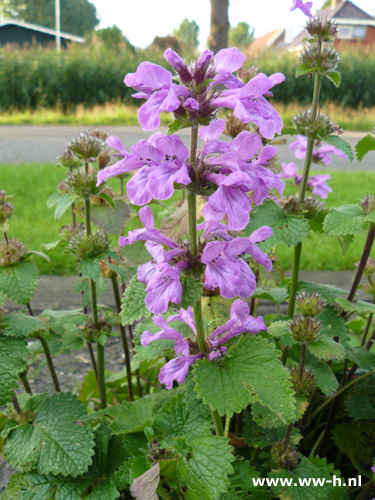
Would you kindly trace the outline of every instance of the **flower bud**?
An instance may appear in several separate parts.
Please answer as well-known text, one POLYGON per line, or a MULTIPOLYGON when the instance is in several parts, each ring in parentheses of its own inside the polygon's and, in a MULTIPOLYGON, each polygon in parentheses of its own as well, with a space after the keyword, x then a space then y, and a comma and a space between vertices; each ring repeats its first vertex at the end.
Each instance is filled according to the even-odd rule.
POLYGON ((271 448, 270 452, 271 458, 271 469, 276 470, 285 469, 289 470, 293 470, 297 466, 299 462, 299 458, 298 454, 293 445, 289 443, 284 453, 284 441, 280 441, 274 443, 271 448))
POLYGON ((331 42, 338 31, 337 26, 332 19, 326 19, 322 20, 318 18, 314 18, 307 21, 306 29, 310 35, 316 39, 316 41, 319 41, 327 43, 331 42))
POLYGON ((1 226, 7 222, 12 216, 13 210, 13 206, 9 203, 7 201, 6 191, 0 191, 0 226, 1 226))
POLYGON ((192 76, 189 70, 185 61, 175 52, 169 48, 164 52, 164 57, 171 65, 176 71, 180 77, 181 81, 184 85, 189 85, 192 80, 192 76))
POLYGON ((315 382, 315 378, 312 372, 310 371, 303 370, 302 375, 300 375, 299 365, 295 365, 294 367, 290 369, 291 380, 293 385, 293 390, 299 395, 305 396, 313 390, 315 382))
POLYGON ((246 69, 242 67, 237 70, 237 76, 240 80, 246 84, 253 78, 258 74, 259 70, 254 66, 253 65, 250 69, 246 69))
POLYGON ((87 235, 86 231, 81 231, 72 237, 67 247, 69 251, 75 255, 77 259, 92 259, 96 257, 101 256, 109 247, 107 236, 104 232, 98 230, 95 232, 87 235))
POLYGON ((84 226, 83 224, 79 224, 75 226, 72 224, 68 224, 70 225, 63 226, 61 227, 60 232, 62 239, 68 244, 72 237, 81 232, 84 231, 84 226))
POLYGON ((375 211, 375 196, 373 195, 368 195, 364 197, 360 202, 361 207, 364 214, 365 215, 367 215, 375 211))
POLYGON ((205 49, 201 55, 196 63, 192 65, 194 82, 196 86, 200 86, 207 78, 207 71, 210 65, 213 60, 214 54, 209 49, 205 49))
POLYGON ((62 167, 68 168, 72 170, 80 167, 81 163, 80 159, 76 157, 70 149, 66 149, 57 159, 62 167))
POLYGON ((103 190, 104 185, 96 186, 97 182, 97 174, 94 168, 90 166, 87 174, 84 167, 74 171, 68 173, 64 182, 66 189, 73 194, 83 198, 88 198, 92 195, 97 194, 103 190))
POLYGON ((305 218, 310 220, 314 218, 322 208, 324 206, 324 202, 320 202, 317 198, 309 196, 307 196, 304 201, 303 206, 303 213, 305 218))
POLYGON ((318 340, 321 327, 321 322, 315 318, 314 318, 300 314, 295 316, 289 325, 294 340, 298 342, 307 343, 314 343, 318 340))
POLYGON ((231 136, 229 137, 234 138, 238 135, 243 131, 249 131, 249 124, 244 124, 243 122, 233 115, 227 115, 225 121, 225 128, 223 133, 226 135, 231 136))
POLYGON ((316 120, 312 120, 312 111, 306 111, 299 113, 294 117, 292 118, 292 122, 298 134, 315 139, 319 138, 323 138, 330 134, 337 133, 342 133, 343 131, 338 125, 327 116, 319 113, 315 119, 316 120))
POLYGON ((309 293, 302 291, 297 294, 296 298, 296 302, 298 306, 300 313, 304 316, 315 317, 319 315, 324 309, 326 305, 326 301, 322 298, 320 294, 313 292, 314 293, 309 293))
POLYGON ((105 168, 108 164, 110 160, 110 153, 107 151, 105 150, 100 152, 97 158, 98 164, 99 169, 101 170, 105 168))
POLYGON ((335 48, 326 45, 321 48, 316 44, 312 44, 309 48, 304 50, 301 54, 300 59, 300 63, 306 66, 306 69, 311 71, 311 73, 317 72, 323 74, 335 71, 337 67, 340 58, 339 54, 335 48))
POLYGON ((90 133, 80 134, 77 138, 71 140, 67 148, 77 157, 84 160, 88 161, 98 156, 100 152, 104 147, 104 141, 93 135, 90 135, 90 133))
POLYGON ((24 259, 26 253, 26 249, 24 245, 19 241, 15 239, 9 239, 8 243, 4 240, 0 240, 0 267, 6 267, 13 266, 17 264, 24 259))

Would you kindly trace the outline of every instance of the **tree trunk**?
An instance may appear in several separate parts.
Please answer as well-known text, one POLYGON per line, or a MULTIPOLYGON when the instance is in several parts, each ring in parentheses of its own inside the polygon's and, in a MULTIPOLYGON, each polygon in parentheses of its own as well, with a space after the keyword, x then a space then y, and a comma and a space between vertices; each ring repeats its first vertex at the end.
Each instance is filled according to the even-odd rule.
POLYGON ((228 43, 228 35, 229 25, 228 12, 229 0, 210 0, 211 6, 211 18, 210 35, 208 41, 209 49, 216 53, 222 49, 227 47, 228 43))

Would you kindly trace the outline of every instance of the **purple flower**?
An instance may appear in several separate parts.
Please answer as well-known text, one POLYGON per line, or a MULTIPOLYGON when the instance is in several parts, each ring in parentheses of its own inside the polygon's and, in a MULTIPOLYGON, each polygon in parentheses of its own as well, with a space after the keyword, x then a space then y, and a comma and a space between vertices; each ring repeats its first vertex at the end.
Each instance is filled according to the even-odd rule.
POLYGON ((209 87, 220 84, 223 85, 229 89, 239 88, 244 86, 243 82, 236 78, 232 73, 240 68, 246 60, 246 58, 238 48, 233 47, 220 50, 214 57, 214 62, 217 73, 209 87))
POLYGON ((142 98, 147 99, 146 103, 142 105, 138 112, 138 119, 143 130, 148 131, 154 130, 160 127, 160 114, 162 111, 171 112, 175 111, 181 104, 179 97, 189 97, 189 89, 172 83, 172 74, 168 71, 160 66, 149 62, 142 62, 138 67, 136 73, 129 73, 125 78, 124 82, 128 87, 132 87, 139 92, 133 95, 134 98, 142 98))
MULTIPOLYGON (((330 154, 334 154, 339 157, 342 157, 345 161, 348 157, 344 153, 334 146, 330 145, 325 145, 323 146, 316 146, 313 151, 313 161, 317 163, 320 162, 327 166, 331 162, 331 158, 330 154)), ((297 135, 297 141, 290 144, 289 149, 291 151, 295 151, 296 158, 301 159, 305 159, 306 155, 307 147, 307 138, 301 135, 297 135)))
POLYGON ((273 86, 282 82, 285 80, 285 76, 280 73, 273 74, 269 77, 261 73, 253 78, 245 85, 242 88, 223 91, 220 96, 212 100, 212 105, 220 107, 226 107, 234 110, 234 115, 244 123, 253 122, 258 126, 261 134, 268 139, 273 139, 275 134, 280 134, 283 124, 281 117, 263 96, 270 96, 270 90, 273 86))
POLYGON ((281 178, 288 179, 294 179, 296 184, 300 184, 302 177, 303 176, 298 174, 297 170, 297 166, 292 162, 288 164, 282 162, 282 172, 278 174, 281 178))
POLYGON ((312 191, 315 196, 319 196, 323 199, 327 198, 328 194, 332 192, 332 188, 328 185, 326 181, 331 179, 331 176, 328 174, 324 175, 322 175, 310 176, 308 180, 308 186, 312 186, 312 191))
POLYGON ((212 360, 222 356, 222 355, 227 349, 222 345, 230 339, 243 333, 257 334, 262 331, 268 331, 265 325, 262 317, 254 318, 249 314, 250 310, 247 303, 239 299, 238 299, 231 305, 231 318, 223 325, 214 330, 210 335, 208 339, 211 351, 208 356, 210 360, 212 360))
POLYGON ((141 345, 145 347, 151 342, 159 340, 166 339, 178 341, 179 340, 183 340, 184 338, 180 333, 169 325, 161 314, 159 314, 153 317, 154 323, 162 329, 160 331, 153 335, 148 330, 144 332, 141 336, 141 345))
POLYGON ((298 8, 299 9, 306 15, 310 17, 312 17, 311 10, 313 3, 314 2, 307 2, 305 3, 301 0, 293 0, 292 6, 290 10, 291 11, 292 11, 298 8))
POLYGON ((180 384, 184 383, 190 367, 197 359, 204 357, 200 354, 190 355, 190 351, 189 344, 182 340, 180 340, 175 343, 174 349, 177 357, 169 361, 161 370, 159 374, 159 379, 160 383, 165 384, 167 390, 173 388, 173 381, 176 380, 180 384))

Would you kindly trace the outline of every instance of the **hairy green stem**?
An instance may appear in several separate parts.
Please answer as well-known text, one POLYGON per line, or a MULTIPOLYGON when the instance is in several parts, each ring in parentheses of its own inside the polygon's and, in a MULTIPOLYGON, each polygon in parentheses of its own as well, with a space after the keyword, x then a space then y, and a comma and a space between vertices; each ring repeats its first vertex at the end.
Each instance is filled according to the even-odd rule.
POLYGON ((32 395, 32 390, 30 386, 29 381, 28 381, 26 372, 22 372, 18 374, 23 384, 25 390, 28 394, 32 395))
POLYGON ((92 364, 93 369, 97 383, 98 383, 98 372, 97 365, 93 349, 91 343, 87 343, 87 345, 90 357, 92 364))
POLYGON ((284 440, 283 447, 283 454, 285 454, 289 444, 293 429, 294 425, 292 422, 288 427, 287 429, 286 436, 284 440))
POLYGON ((13 396, 12 399, 12 403, 15 410, 18 416, 19 415, 20 415, 22 410, 21 409, 20 405, 16 396, 13 396))
POLYGON ((224 437, 228 437, 230 424, 231 420, 231 416, 230 418, 227 414, 225 422, 224 437))
POLYGON ((223 426, 222 425, 222 421, 219 413, 218 410, 212 410, 210 406, 211 419, 212 418, 215 430, 216 435, 219 436, 223 436, 224 434, 223 426))
POLYGON ((370 328, 373 316, 373 313, 370 313, 369 316, 364 333, 362 338, 361 345, 361 346, 365 346, 364 345, 366 341, 367 335, 370 328))
POLYGON ((304 343, 302 343, 301 348, 301 352, 299 370, 299 378, 301 382, 302 378, 304 370, 306 355, 306 344, 304 343))
MULTIPOLYGON (((120 323, 120 330, 121 336, 125 357, 125 363, 127 376, 129 396, 129 401, 134 401, 134 392, 132 382, 132 377, 130 359, 130 353, 125 331, 125 327, 120 323)), ((115 275, 111 277, 112 285, 114 294, 117 313, 120 314, 121 312, 121 302, 119 288, 117 278, 115 275)))

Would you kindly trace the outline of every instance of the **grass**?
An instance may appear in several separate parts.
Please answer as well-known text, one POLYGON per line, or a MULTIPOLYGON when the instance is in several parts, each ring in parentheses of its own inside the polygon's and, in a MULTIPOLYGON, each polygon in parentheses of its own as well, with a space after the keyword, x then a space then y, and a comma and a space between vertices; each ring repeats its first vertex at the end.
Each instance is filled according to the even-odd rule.
MULTIPOLYGON (((53 242, 58 239, 60 226, 70 223, 70 213, 65 214, 59 223, 54 222, 53 211, 46 208, 46 202, 49 196, 54 193, 60 180, 64 178, 66 171, 51 164, 42 164, 6 165, 0 166, 0 187, 8 193, 13 195, 14 215, 10 225, 9 236, 19 238, 31 249, 40 250, 43 243, 53 242)), ((355 264, 360 258, 366 237, 365 233, 356 236, 347 254, 342 257, 340 246, 336 238, 329 237, 323 234, 314 233, 304 241, 301 265, 301 269, 309 271, 320 270, 352 270, 355 264)), ((335 207, 350 203, 355 203, 366 194, 368 189, 375 184, 375 172, 336 172, 331 172, 332 179, 329 183, 333 189, 326 202, 326 207, 335 207)), ((61 255, 61 249, 57 249, 50 253, 51 261, 50 265, 37 256, 36 258, 41 274, 76 274, 76 267, 74 259, 69 255, 61 255)), ((280 244, 277 250, 277 254, 281 265, 287 270, 291 268, 293 249, 280 244)), ((114 179, 114 186, 119 183, 114 179)), ((157 206, 157 211, 163 208, 157 206)))
MULTIPOLYGON (((135 126, 139 125, 137 118, 137 107, 118 103, 109 103, 103 106, 96 106, 92 108, 85 108, 82 106, 78 106, 75 112, 64 113, 59 109, 40 109, 36 111, 29 110, 21 111, 16 111, 0 115, 0 125, 61 125, 94 126, 98 125, 105 126, 118 125, 135 126)), ((357 109, 345 108, 331 104, 327 104, 321 111, 331 115, 337 123, 346 130, 353 131, 364 131, 371 130, 375 122, 375 107, 369 109, 359 108, 357 109)), ((303 109, 298 103, 285 105, 276 103, 273 105, 281 115, 285 124, 290 123, 290 119, 303 109)), ((161 120, 163 126, 166 126, 171 120, 171 115, 166 113, 162 113, 161 120)))

